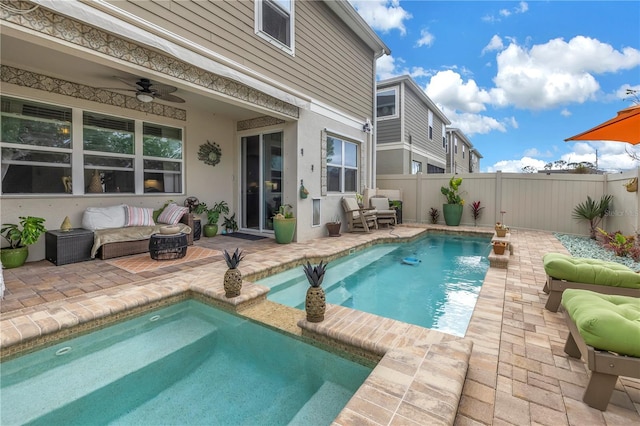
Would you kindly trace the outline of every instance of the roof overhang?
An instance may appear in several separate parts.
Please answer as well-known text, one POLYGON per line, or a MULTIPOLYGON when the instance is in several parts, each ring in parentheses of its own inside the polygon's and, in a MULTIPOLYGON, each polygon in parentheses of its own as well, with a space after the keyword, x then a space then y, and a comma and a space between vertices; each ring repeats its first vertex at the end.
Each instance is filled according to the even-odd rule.
POLYGON ((451 121, 446 117, 439 107, 435 104, 409 75, 403 75, 401 76, 379 81, 377 83, 377 88, 380 89, 385 87, 403 83, 409 87, 439 118, 445 125, 450 125, 451 121))

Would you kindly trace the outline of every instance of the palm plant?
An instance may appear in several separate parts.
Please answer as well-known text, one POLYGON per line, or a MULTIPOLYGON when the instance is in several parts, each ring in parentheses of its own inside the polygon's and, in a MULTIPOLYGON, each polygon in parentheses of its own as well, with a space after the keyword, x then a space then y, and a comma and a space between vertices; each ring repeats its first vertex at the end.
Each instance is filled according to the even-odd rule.
POLYGON ((590 225, 590 239, 596 239, 596 229, 606 214, 614 196, 604 194, 598 203, 589 196, 588 195, 586 201, 579 204, 574 208, 572 217, 577 220, 588 220, 590 225))

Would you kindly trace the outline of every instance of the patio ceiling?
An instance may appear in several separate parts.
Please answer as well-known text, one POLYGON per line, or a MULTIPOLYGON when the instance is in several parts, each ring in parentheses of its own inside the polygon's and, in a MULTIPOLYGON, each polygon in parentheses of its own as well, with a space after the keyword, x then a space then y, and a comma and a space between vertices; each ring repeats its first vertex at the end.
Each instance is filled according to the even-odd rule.
MULTIPOLYGON (((101 58, 97 58, 89 53, 83 54, 77 50, 72 53, 63 51, 64 47, 55 46, 51 48, 47 46, 39 45, 26 40, 11 36, 4 33, 0 39, 1 64, 97 88, 118 88, 127 89, 126 85, 117 78, 133 82, 144 76, 160 83, 171 85, 179 89, 174 94, 186 100, 184 104, 174 103, 157 100, 153 101, 180 108, 203 110, 237 120, 245 120, 265 116, 265 111, 254 110, 240 106, 199 89, 177 79, 154 74, 148 70, 139 70, 134 67, 101 58)), ((133 92, 113 91, 133 96, 133 92)))

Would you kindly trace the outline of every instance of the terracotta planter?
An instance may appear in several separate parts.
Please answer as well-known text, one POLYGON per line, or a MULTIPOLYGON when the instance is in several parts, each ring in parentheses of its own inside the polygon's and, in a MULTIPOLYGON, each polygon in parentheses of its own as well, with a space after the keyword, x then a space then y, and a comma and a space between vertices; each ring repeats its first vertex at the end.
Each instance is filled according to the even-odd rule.
POLYGON ((506 235, 508 231, 507 229, 497 228, 495 229, 497 237, 502 237, 500 238, 506 237, 506 235))
POLYGON ((341 224, 340 222, 329 222, 331 223, 326 223, 326 227, 328 231, 330 237, 338 237, 342 234, 340 234, 341 224))

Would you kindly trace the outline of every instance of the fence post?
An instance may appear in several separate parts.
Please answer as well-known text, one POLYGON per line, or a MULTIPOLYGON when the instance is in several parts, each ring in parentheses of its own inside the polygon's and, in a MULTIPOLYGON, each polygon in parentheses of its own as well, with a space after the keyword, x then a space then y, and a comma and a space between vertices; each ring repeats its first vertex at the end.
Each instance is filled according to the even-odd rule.
POLYGON ((422 173, 419 172, 414 175, 416 179, 416 214, 415 218, 416 223, 422 223, 421 214, 420 215, 421 210, 423 197, 422 195, 423 193, 422 188, 423 184, 422 173))
POLYGON ((502 171, 497 171, 495 175, 495 214, 494 223, 499 222, 500 213, 502 210, 502 171))

